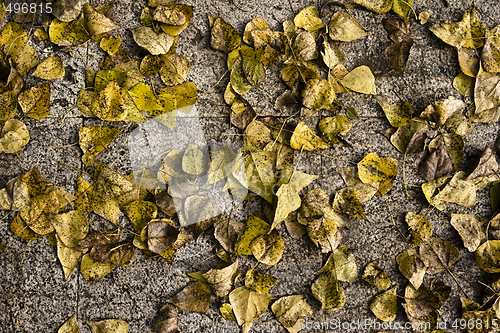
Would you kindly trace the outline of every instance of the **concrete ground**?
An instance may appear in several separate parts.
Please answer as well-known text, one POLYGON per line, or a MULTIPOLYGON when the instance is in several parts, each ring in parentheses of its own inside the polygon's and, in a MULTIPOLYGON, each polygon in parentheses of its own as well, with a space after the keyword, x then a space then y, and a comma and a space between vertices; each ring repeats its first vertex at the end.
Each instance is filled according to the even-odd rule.
MULTIPOLYGON (((176 253, 172 265, 161 258, 146 258, 139 254, 131 267, 117 268, 97 283, 87 284, 80 274, 73 273, 66 282, 54 249, 45 238, 28 243, 13 236, 9 227, 13 214, 0 221, 0 244, 4 247, 12 241, 7 251, 0 254, 0 332, 51 332, 76 313, 84 333, 90 332, 82 320, 122 319, 130 323, 130 333, 148 333, 158 311, 167 300, 187 285, 186 273, 215 267, 221 261, 213 256, 214 240, 212 228, 176 253)), ((424 11, 430 12, 430 23, 423 26, 411 19, 414 46, 403 77, 393 71, 383 51, 391 43, 381 21, 387 15, 379 15, 363 9, 348 9, 371 32, 371 36, 349 43, 339 43, 349 70, 362 64, 370 67, 374 74, 379 95, 393 102, 397 101, 396 92, 403 98, 414 103, 414 110, 421 111, 432 101, 450 96, 461 97, 452 87, 453 77, 460 72, 456 51, 436 38, 429 30, 429 24, 458 21, 471 2, 463 0, 451 0, 448 8, 443 0, 414 2, 416 14, 424 11)), ((67 53, 47 42, 41 57, 56 55, 63 59, 67 76, 52 83, 51 115, 42 120, 25 119, 33 138, 18 156, 0 154, 0 187, 12 178, 36 167, 48 181, 74 194, 78 172, 60 163, 83 169, 79 145, 60 148, 78 142, 78 128, 102 122, 81 117, 78 109, 67 110, 75 104, 77 94, 84 86, 84 64, 96 69, 103 54, 96 44, 67 53)), ((196 104, 207 140, 224 141, 223 133, 239 133, 229 125, 229 109, 222 96, 228 77, 216 84, 226 70, 226 56, 211 49, 208 14, 221 15, 241 32, 247 22, 256 17, 264 19, 272 30, 281 30, 281 22, 294 16, 302 7, 325 4, 307 0, 211 1, 185 0, 181 2, 195 6, 191 25, 180 35, 177 52, 187 57, 192 64, 188 80, 196 83, 201 96, 196 104)), ((258 266, 261 270, 276 277, 278 281, 271 291, 278 297, 295 294, 304 294, 319 318, 353 321, 374 317, 368 308, 369 300, 380 292, 360 279, 352 284, 342 283, 347 297, 345 307, 335 313, 322 313, 310 290, 314 274, 327 259, 306 236, 294 241, 282 225, 278 230, 285 240, 286 247, 282 260, 273 267, 258 266)), ((344 105, 356 108, 360 116, 346 138, 353 148, 337 147, 325 150, 324 154, 357 162, 370 152, 397 158, 399 166, 397 181, 386 197, 397 225, 404 230, 406 212, 419 212, 429 207, 419 187, 408 187, 409 196, 405 196, 402 169, 403 157, 382 134, 390 126, 374 97, 354 93, 352 98, 344 96, 344 105)), ((397 268, 395 256, 407 246, 395 232, 386 203, 382 197, 375 197, 365 204, 366 220, 345 217, 349 229, 343 231, 343 244, 351 248, 357 261, 360 275, 364 266, 370 261, 387 262, 386 271, 400 295, 404 294, 405 280, 397 268)), ((477 282, 491 283, 494 277, 483 272, 475 265, 473 255, 467 251, 449 222, 452 213, 471 213, 486 219, 491 218, 488 189, 478 191, 477 204, 468 209, 451 204, 444 212, 433 210, 428 216, 436 235, 451 242, 460 249, 460 258, 451 269, 467 278, 458 280, 470 299, 481 302, 486 288, 477 282)), ((312 153, 304 153, 297 161, 297 169, 322 176, 312 187, 323 187, 332 197, 335 191, 345 186, 335 168, 349 164, 312 153)), ((218 310, 220 302, 213 299, 210 309, 205 315, 180 311, 179 326, 182 332, 240 332, 236 323, 222 319, 218 310)), ((120 31, 126 50, 137 60, 146 54, 135 46, 129 29, 139 25, 139 15, 147 1, 121 0, 114 3, 110 16, 123 27, 120 31)), ((267 69, 267 78, 261 85, 266 93, 254 88, 248 95, 249 102, 264 114, 277 115, 272 102, 286 89, 278 76, 279 64, 267 69)), ((464 168, 468 167, 486 146, 492 147, 499 131, 499 124, 474 124, 474 132, 465 138, 464 168)), ((127 137, 133 128, 128 128, 96 159, 125 174, 131 171, 128 156, 127 137)), ((441 309, 442 319, 453 320, 461 316, 460 298, 463 294, 450 276, 443 272, 426 278, 427 283, 434 277, 439 277, 452 287, 451 296, 441 309)), ((500 8, 497 1, 477 0, 475 4, 484 23, 491 29, 500 20, 500 8)), ((286 332, 269 308, 261 319, 252 327, 252 332, 286 332)), ((420 157, 408 156, 405 165, 406 182, 418 185, 422 183, 415 171, 420 157)), ((259 209, 258 199, 243 203, 235 218, 241 221, 259 209)), ((327 4, 320 13, 325 23, 339 6, 327 4)), ((257 263, 249 257, 240 261, 243 272, 257 263)), ((95 217, 90 227, 112 226, 95 217)), ((407 321, 402 306, 398 305, 398 321, 407 321)), ((0 220, 9 212, 1 211, 0 220)), ((128 223, 123 215, 121 224, 128 223)), ((92 1, 93 6, 104 3, 92 1)))

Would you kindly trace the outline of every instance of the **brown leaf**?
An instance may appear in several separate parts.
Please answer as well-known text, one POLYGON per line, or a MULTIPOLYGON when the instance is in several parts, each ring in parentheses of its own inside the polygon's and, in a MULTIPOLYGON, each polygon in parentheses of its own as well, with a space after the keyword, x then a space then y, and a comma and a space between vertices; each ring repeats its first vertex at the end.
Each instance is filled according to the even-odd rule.
POLYGON ((178 327, 178 320, 177 316, 178 316, 176 308, 173 305, 166 303, 160 310, 157 316, 157 319, 152 327, 152 331, 156 333, 179 333, 181 332, 178 327))
POLYGON ((447 152, 443 144, 441 146, 430 154, 427 155, 420 163, 418 169, 419 175, 427 181, 430 181, 443 176, 449 173, 453 170, 453 166, 452 161, 447 152))

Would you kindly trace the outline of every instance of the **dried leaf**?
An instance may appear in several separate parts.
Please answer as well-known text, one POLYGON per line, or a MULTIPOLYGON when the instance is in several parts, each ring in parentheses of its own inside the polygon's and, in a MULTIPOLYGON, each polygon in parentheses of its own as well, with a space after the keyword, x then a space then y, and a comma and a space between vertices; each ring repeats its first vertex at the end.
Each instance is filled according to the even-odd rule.
POLYGON ((152 327, 152 331, 156 333, 180 333, 178 325, 178 316, 176 307, 168 303, 162 307, 158 313, 157 318, 155 322, 152 327))
POLYGON ((311 287, 312 292, 314 297, 321 302, 322 306, 321 309, 324 311, 337 311, 341 309, 345 304, 345 296, 344 292, 342 288, 334 277, 328 274, 322 274, 319 278, 314 281, 311 287))
POLYGON ((129 329, 128 323, 122 320, 116 319, 108 319, 97 322, 85 321, 90 327, 93 333, 128 333, 129 329))
POLYGON ((309 151, 313 151, 316 149, 324 149, 329 148, 329 145, 320 138, 303 122, 299 122, 296 127, 290 140, 290 146, 294 149, 300 150, 301 149, 309 151))
POLYGON ((485 29, 485 36, 486 40, 481 54, 481 63, 484 71, 492 73, 496 73, 500 72, 500 42, 498 38, 500 26, 499 28, 498 26, 489 31, 485 29))
POLYGON ((252 253, 251 242, 258 237, 262 235, 267 234, 270 230, 270 226, 265 222, 259 218, 253 215, 248 218, 246 225, 246 229, 242 237, 238 241, 235 245, 234 255, 251 255, 252 253))
POLYGON ((270 295, 257 292, 247 287, 238 287, 229 294, 229 301, 233 307, 233 311, 237 321, 238 325, 242 326, 242 333, 248 333, 253 325, 253 322, 262 316, 267 308, 270 300, 270 295))
POLYGON ((467 180, 464 172, 457 172, 447 184, 434 198, 436 200, 450 202, 466 207, 470 207, 474 205, 476 201, 476 189, 475 185, 471 180, 467 180))
POLYGON ((60 58, 54 56, 50 56, 40 63, 36 69, 31 75, 47 80, 59 79, 65 76, 65 70, 63 66, 62 62, 60 58))
POLYGON ((161 80, 168 86, 172 86, 177 85, 183 83, 186 79, 189 73, 190 69, 190 64, 187 58, 181 55, 170 54, 168 55, 164 55, 160 58, 163 60, 163 65, 159 71, 161 80))
POLYGON ((393 5, 393 0, 353 0, 354 3, 362 6, 366 8, 367 9, 379 14, 382 14, 387 12, 390 11, 393 5))
POLYGON ((387 275, 377 264, 371 262, 366 265, 362 277, 362 279, 380 289, 385 290, 389 288, 391 282, 389 277, 387 275))
POLYGON ((92 36, 100 35, 112 31, 121 27, 104 15, 100 13, 88 3, 85 3, 82 8, 83 15, 84 19, 84 24, 86 29, 90 34, 92 36))
POLYGON ((177 3, 168 4, 167 8, 172 8, 180 14, 184 15, 185 19, 184 23, 180 25, 176 25, 162 24, 160 26, 163 31, 167 34, 173 36, 178 36, 186 29, 190 22, 193 16, 193 7, 188 5, 177 3))
POLYGON ((46 117, 49 113, 50 89, 49 83, 45 83, 45 84, 37 86, 25 91, 21 92, 18 97, 18 102, 24 114, 31 118, 36 119, 41 119, 46 117))
POLYGON ((28 130, 25 124, 17 119, 11 119, 6 121, 3 127, 0 138, 0 153, 14 154, 19 152, 24 146, 28 144, 30 137, 28 130))
POLYGON ((360 93, 367 94, 371 94, 375 95, 376 93, 375 78, 372 73, 369 67, 365 66, 359 66, 354 69, 339 81, 346 88, 360 93))
POLYGON ((60 326, 57 332, 58 333, 78 333, 80 332, 78 323, 76 317, 76 315, 74 315, 69 319, 64 323, 64 324, 60 326))
POLYGON ((328 42, 327 40, 324 40, 323 44, 324 52, 321 52, 322 57, 323 61, 327 67, 333 70, 336 66, 343 63, 344 59, 344 57, 340 50, 336 45, 336 44, 328 42))
POLYGON ((446 99, 438 101, 428 106, 425 110, 420 116, 421 118, 430 120, 436 124, 436 128, 442 127, 453 115, 462 111, 466 106, 464 102, 452 96, 451 96, 446 99))
POLYGON ((362 204, 358 197, 355 188, 348 187, 337 191, 335 195, 333 204, 333 208, 335 212, 348 214, 355 217, 362 219, 366 218, 362 204))
POLYGON ((379 191, 381 195, 385 195, 391 188, 394 180, 397 174, 397 162, 395 159, 388 157, 380 157, 374 153, 369 153, 358 164, 358 173, 361 181, 366 184, 371 184, 380 182, 379 191))
POLYGON ((78 20, 74 20, 69 22, 64 22, 57 19, 53 19, 49 27, 49 37, 51 42, 59 46, 75 46, 85 42, 91 38, 88 33, 83 26, 78 20))
POLYGON ((416 214, 412 212, 408 212, 405 217, 406 222, 412 230, 411 241, 418 246, 422 245, 428 241, 432 235, 432 227, 428 220, 423 216, 419 214, 416 214))
POLYGON ((313 311, 311 307, 307 302, 303 295, 294 295, 282 297, 272 304, 271 308, 273 313, 279 322, 291 333, 297 333, 300 329, 298 320, 307 317, 313 317, 313 311))
POLYGON ((298 28, 304 29, 310 32, 315 31, 323 27, 323 24, 319 15, 317 8, 313 5, 302 10, 295 16, 294 21, 295 26, 298 28))
POLYGON ((90 254, 85 254, 82 258, 80 266, 80 271, 82 275, 85 279, 87 283, 95 282, 99 280, 105 276, 114 269, 116 265, 112 263, 102 263, 92 258, 90 254))
POLYGON ((276 264, 280 261, 283 254, 285 244, 283 239, 276 230, 266 234, 260 235, 253 239, 250 245, 251 247, 252 253, 258 261, 267 265, 271 266, 276 264))
POLYGON ((420 256, 426 258, 427 262, 427 272, 430 274, 435 274, 447 269, 453 265, 457 261, 459 256, 459 252, 457 248, 449 242, 436 237, 431 237, 428 242, 420 246, 419 250, 420 256))
POLYGON ((226 267, 219 269, 212 269, 202 275, 207 281, 210 285, 216 296, 221 297, 227 297, 233 288, 236 279, 240 273, 238 267, 238 262, 237 259, 234 263, 226 267))
POLYGON ((76 249, 71 247, 67 247, 60 239, 56 234, 57 244, 57 256, 60 262, 63 269, 64 275, 66 280, 76 268, 82 257, 83 253, 76 249))
POLYGON ((482 244, 478 247, 475 253, 475 259, 476 263, 480 268, 486 272, 491 273, 496 273, 500 272, 500 240, 488 240, 482 244))
POLYGON ((276 282, 277 280, 276 278, 270 275, 260 272, 255 269, 249 269, 245 276, 245 287, 252 289, 259 293, 265 294, 269 292, 269 291, 276 282))
POLYGON ((397 305, 397 300, 396 291, 397 287, 393 287, 393 288, 383 293, 376 296, 370 301, 369 308, 377 318, 383 321, 394 321, 396 317, 397 305))
POLYGON ((427 260, 422 256, 418 255, 416 251, 412 249, 407 249, 402 252, 396 257, 396 261, 402 274, 405 276, 416 289, 420 288, 425 274, 427 269, 427 260))
POLYGON ((476 216, 469 214, 451 214, 451 224, 457 231, 462 239, 465 247, 471 252, 475 252, 478 247, 486 240, 486 228, 485 221, 476 216))
POLYGON ((152 28, 146 27, 138 27, 131 30, 135 41, 138 45, 142 47, 148 51, 153 55, 167 54, 172 46, 174 42, 174 37, 165 33, 155 33, 152 28))
POLYGON ((430 154, 425 157, 420 163, 418 169, 419 173, 421 177, 428 181, 444 176, 451 172, 453 169, 452 161, 447 152, 444 145, 442 145, 430 154))
POLYGON ((372 34, 367 30, 353 17, 345 11, 338 11, 334 14, 333 14, 328 25, 329 37, 333 40, 337 40, 347 42, 349 42, 372 34))
POLYGON ((213 24, 211 28, 211 47, 216 50, 219 50, 223 52, 228 53, 236 49, 240 46, 241 42, 241 38, 235 28, 226 22, 223 18, 219 16, 215 19, 213 24))
POLYGON ((100 42, 100 47, 106 52, 110 55, 114 55, 117 53, 122 42, 121 36, 119 34, 117 38, 113 36, 108 35, 104 35, 106 36, 103 36, 100 42))
POLYGON ((408 316, 415 318, 420 318, 429 315, 433 311, 438 309, 441 307, 441 303, 438 297, 434 292, 424 285, 419 288, 416 288, 410 284, 408 284, 405 289, 405 298, 406 304, 403 305, 408 316))
POLYGON ((334 251, 329 257, 327 261, 323 267, 314 274, 329 274, 337 279, 337 280, 347 282, 353 283, 358 279, 357 267, 353 253, 349 250, 347 246, 342 246, 334 250, 334 251))
POLYGON ((391 104, 381 98, 377 96, 376 98, 378 103, 384 111, 385 115, 392 127, 399 127, 404 126, 407 122, 411 120, 412 114, 412 104, 407 102, 394 104, 391 104))
POLYGON ((402 0, 394 0, 392 8, 394 12, 403 18, 405 22, 407 22, 409 17, 410 10, 412 10, 412 6, 413 2, 412 0, 406 0, 408 1, 402 0))
POLYGON ((390 62, 397 72, 402 75, 406 67, 414 42, 412 38, 407 39, 400 42, 399 41, 394 43, 390 46, 385 49, 385 52, 388 57, 390 62))
POLYGON ((438 148, 443 144, 450 158, 451 158, 454 170, 458 170, 460 168, 463 158, 463 153, 464 141, 462 137, 456 134, 452 133, 444 133, 434 138, 428 145, 430 150, 432 151, 438 148))
POLYGON ((407 39, 410 33, 411 26, 407 21, 406 23, 399 19, 393 18, 383 18, 382 22, 385 29, 388 33, 391 40, 396 43, 398 42, 402 42, 407 39))
POLYGON ((208 287, 204 284, 200 282, 195 282, 189 284, 181 291, 174 296, 168 299, 167 302, 171 303, 183 310, 194 312, 203 313, 207 312, 209 310, 210 302, 210 291, 208 287))

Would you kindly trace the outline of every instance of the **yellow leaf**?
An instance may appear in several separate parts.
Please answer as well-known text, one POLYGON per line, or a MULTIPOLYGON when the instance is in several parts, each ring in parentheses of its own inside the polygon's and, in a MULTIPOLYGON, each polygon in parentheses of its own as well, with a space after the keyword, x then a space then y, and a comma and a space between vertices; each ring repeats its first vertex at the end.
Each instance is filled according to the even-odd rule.
POLYGON ((372 34, 367 30, 353 17, 349 13, 345 11, 337 11, 331 18, 328 25, 328 29, 329 35, 332 40, 337 40, 347 42, 349 42, 372 34))
POLYGON ((294 149, 300 150, 301 149, 309 151, 312 151, 316 149, 324 149, 329 148, 329 145, 320 138, 303 122, 299 122, 296 127, 290 140, 290 146, 294 149))
POLYGON ((379 191, 381 195, 385 195, 392 187, 393 182, 397 174, 397 162, 395 159, 388 157, 380 157, 374 153, 369 153, 358 164, 358 173, 361 181, 366 184, 370 184, 380 182, 379 191))
POLYGON ((376 95, 375 77, 373 75, 369 67, 365 66, 359 66, 354 69, 339 81, 346 88, 360 93, 367 94, 371 94, 376 95))
POLYGON ((65 70, 61 60, 58 57, 52 56, 47 58, 39 64, 35 71, 34 71, 32 75, 46 80, 51 80, 63 78, 65 74, 65 70))

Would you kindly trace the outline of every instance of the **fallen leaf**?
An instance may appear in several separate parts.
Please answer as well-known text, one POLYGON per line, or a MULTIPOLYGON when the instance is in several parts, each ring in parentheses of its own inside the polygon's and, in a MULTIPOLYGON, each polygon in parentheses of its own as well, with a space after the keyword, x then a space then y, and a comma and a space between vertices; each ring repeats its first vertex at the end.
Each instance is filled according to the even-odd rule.
POLYGON ((414 43, 414 41, 411 37, 407 39, 400 42, 399 41, 394 43, 385 49, 385 53, 388 57, 389 61, 398 73, 402 75, 405 69, 414 43))
POLYGON ((27 145, 30 139, 29 131, 24 123, 15 119, 11 119, 6 121, 3 127, 0 138, 0 153, 14 154, 19 152, 23 147, 27 145))
POLYGON ((296 127, 290 140, 290 146, 294 149, 300 150, 301 149, 309 151, 313 151, 316 149, 324 149, 329 148, 329 145, 320 138, 303 122, 299 122, 296 127))
POLYGON ((346 88, 360 93, 367 94, 371 94, 375 95, 376 93, 375 78, 372 73, 369 67, 365 66, 359 66, 354 69, 339 81, 346 88))
POLYGON ((423 216, 419 214, 416 214, 412 212, 408 212, 405 217, 406 222, 412 231, 411 237, 411 241, 418 246, 425 244, 429 240, 432 235, 432 231, 433 229, 431 225, 427 219, 423 216))
POLYGON ((162 32, 158 33, 154 32, 152 28, 146 27, 138 27, 131 30, 134 39, 137 44, 145 49, 153 55, 167 54, 172 46, 174 42, 174 37, 162 32))
POLYGON ((372 262, 366 265, 363 274, 361 278, 370 284, 382 290, 387 290, 390 286, 391 281, 387 274, 376 264, 372 262))
POLYGON ((349 13, 345 11, 338 11, 334 14, 333 14, 328 25, 328 29, 329 37, 333 40, 337 40, 345 42, 350 42, 357 39, 371 35, 371 32, 366 29, 353 17, 349 13))
POLYGON ((480 245, 477 249, 475 253, 475 260, 477 265, 484 271, 490 273, 496 273, 500 272, 500 240, 488 240, 480 245))
POLYGON ((219 16, 215 19, 213 24, 211 28, 211 47, 216 50, 219 50, 223 52, 228 53, 239 47, 241 43, 241 38, 235 28, 226 22, 223 18, 219 16))
POLYGON ((392 10, 397 14, 403 18, 405 22, 407 22, 409 17, 410 10, 414 10, 412 8, 413 1, 411 0, 406 1, 404 0, 394 0, 393 3, 392 10))
POLYGON ((384 111, 385 115, 392 127, 400 127, 404 125, 411 120, 412 116, 412 104, 407 102, 402 103, 392 104, 388 102, 377 96, 376 98, 378 103, 384 111))
POLYGON ((281 259, 285 246, 283 238, 279 235, 277 231, 273 231, 268 234, 260 235, 253 239, 250 245, 252 250, 252 253, 258 261, 267 265, 271 266, 277 264, 281 259))
POLYGON ((92 333, 128 333, 129 329, 128 323, 122 320, 116 319, 108 319, 97 322, 85 321, 92 331, 92 333))
POLYGON ((499 169, 499 167, 495 155, 491 149, 487 146, 483 151, 475 169, 471 173, 466 179, 471 180, 480 177, 484 177, 489 176, 495 174, 499 169))
POLYGON ((357 267, 353 253, 349 250, 347 246, 342 246, 334 250, 334 251, 329 257, 327 261, 323 267, 314 274, 329 274, 337 279, 337 280, 352 283, 353 283, 358 279, 357 267))
POLYGON ((41 85, 33 87, 20 93, 18 97, 18 102, 24 114, 31 118, 36 119, 41 119, 46 117, 49 113, 50 89, 49 82, 41 85))
POLYGON ((418 171, 421 177, 427 181, 442 177, 453 171, 453 166, 452 161, 447 152, 444 145, 441 145, 438 149, 434 150, 431 154, 426 155, 426 156, 420 163, 418 167, 418 171))
POLYGON ((152 327, 152 331, 156 333, 179 333, 181 332, 178 326, 178 316, 176 307, 168 303, 162 307, 158 313, 157 317, 152 327))
POLYGON ((63 269, 64 275, 66 280, 77 267, 82 257, 83 253, 74 248, 66 246, 60 239, 56 234, 57 244, 57 256, 60 262, 63 269))
POLYGON ((82 161, 85 165, 90 166, 94 164, 94 160, 95 156, 101 152, 106 149, 110 142, 114 140, 118 134, 122 131, 122 128, 118 128, 102 127, 92 126, 94 127, 81 127, 79 131, 79 141, 80 147, 84 153, 82 157, 82 161))
POLYGON ((431 237, 428 242, 420 246, 419 250, 420 256, 426 258, 427 262, 427 273, 431 274, 435 274, 447 269, 453 265, 458 259, 459 255, 459 251, 454 245, 447 241, 436 237, 431 237))
POLYGON ((254 321, 260 318, 266 310, 270 300, 270 295, 257 292, 247 287, 238 287, 229 294, 229 301, 233 307, 233 311, 237 321, 238 325, 242 326, 242 333, 248 333, 253 325, 254 321))
POLYGON ((321 310, 326 311, 337 311, 341 309, 345 304, 345 296, 344 292, 342 288, 334 277, 328 274, 322 274, 319 278, 314 281, 311 287, 312 294, 322 305, 321 310))
POLYGON ((399 267, 400 272, 408 279, 413 286, 417 289, 422 285, 424 276, 426 272, 427 268, 427 261, 425 257, 418 255, 416 251, 412 249, 407 249, 402 252, 396 257, 396 261, 399 267))
POLYGON ((78 333, 80 332, 78 323, 76 317, 76 315, 74 315, 69 319, 64 323, 64 324, 59 327, 57 333, 78 333))
POLYGON ((112 31, 121 27, 104 15, 100 13, 88 3, 84 3, 82 9, 84 20, 84 25, 86 29, 90 34, 92 36, 100 35, 112 31))
POLYGON ((338 213, 344 213, 362 219, 366 218, 362 204, 358 197, 355 188, 348 187, 337 191, 334 198, 333 207, 334 211, 338 213))
POLYGON ((42 79, 49 80, 59 79, 65 76, 65 70, 63 66, 62 62, 60 58, 54 56, 50 56, 40 63, 36 69, 32 74, 33 76, 38 77, 42 79))
POLYGON ((457 172, 446 185, 434 198, 436 200, 455 203, 464 207, 472 207, 476 202, 476 189, 475 185, 471 180, 467 180, 464 172, 457 172))
POLYGON ((171 303, 183 310, 194 312, 202 313, 206 313, 209 309, 210 303, 210 291, 207 286, 200 282, 195 282, 187 285, 187 286, 174 296, 168 299, 167 302, 171 303))
POLYGON ((271 308, 273 313, 278 321, 291 333, 296 333, 300 330, 298 320, 307 317, 313 317, 313 311, 311 307, 307 302, 303 295, 293 295, 291 296, 286 296, 280 298, 272 304, 271 308))
POLYGON ((117 53, 122 42, 122 39, 120 35, 117 36, 119 37, 115 37, 110 35, 104 35, 100 41, 100 45, 101 49, 102 49, 110 55, 113 55, 117 53))
POLYGON ((259 236, 266 234, 270 231, 270 225, 264 221, 257 217, 252 215, 247 219, 245 232, 235 245, 234 255, 252 255, 251 242, 259 236))
POLYGON ((245 286, 259 293, 265 294, 269 292, 269 290, 273 287, 277 280, 276 278, 270 275, 260 272, 255 269, 250 269, 246 272, 245 279, 245 286))
POLYGON ((190 69, 190 64, 188 60, 185 56, 173 54, 167 55, 162 55, 163 65, 159 71, 162 82, 168 86, 172 86, 182 84, 186 79, 189 73, 190 69))
POLYGON ((377 318, 385 322, 390 321, 394 321, 396 317, 397 305, 397 300, 396 291, 397 287, 393 287, 385 292, 376 296, 370 301, 369 306, 370 309, 377 318))
POLYGON ((310 32, 315 31, 323 27, 323 24, 319 16, 318 9, 314 6, 310 6, 302 10, 295 16, 294 21, 295 26, 298 28, 304 29, 310 32))
POLYGON ((48 30, 50 41, 55 44, 59 46, 75 46, 83 43, 90 39, 89 34, 79 20, 73 20, 69 22, 65 22, 61 21, 56 18, 51 22, 48 30))
POLYGON ((393 5, 393 0, 353 0, 354 3, 362 6, 366 8, 367 9, 379 14, 382 14, 387 12, 390 11, 393 5))
POLYGON ((480 245, 487 240, 486 233, 486 228, 485 221, 476 216, 469 214, 451 214, 451 225, 456 229, 460 236, 463 242, 465 247, 471 252, 475 252, 480 245))
POLYGON ((361 181, 366 184, 372 184, 380 181, 379 189, 380 195, 385 195, 391 188, 394 180, 397 174, 397 161, 390 157, 380 157, 374 153, 369 153, 358 164, 358 174, 361 181))
POLYGON ((340 50, 336 45, 336 44, 328 42, 329 41, 325 40, 323 42, 323 46, 324 52, 321 52, 322 57, 323 61, 327 67, 333 70, 336 66, 343 63, 344 59, 344 57, 340 50))
POLYGON ((408 284, 405 289, 405 298, 406 304, 403 305, 408 316, 410 316, 413 318, 420 318, 429 315, 433 311, 438 309, 441 307, 441 303, 439 299, 429 288, 424 285, 417 289, 412 284, 408 284))
POLYGON ((236 279, 240 273, 238 267, 238 262, 237 259, 234 263, 226 267, 219 269, 212 269, 202 275, 207 281, 210 285, 216 296, 221 297, 227 297, 233 288, 236 279))
POLYGON ((82 6, 81 0, 56 0, 52 5, 52 14, 58 19, 64 22, 69 22, 77 18, 81 12, 82 6))
POLYGON ((179 25, 175 25, 163 24, 160 25, 161 29, 167 34, 173 36, 179 36, 187 27, 191 21, 193 14, 193 7, 185 4, 175 3, 172 4, 168 3, 166 7, 168 8, 172 8, 180 14, 184 15, 185 20, 183 24, 179 25))

